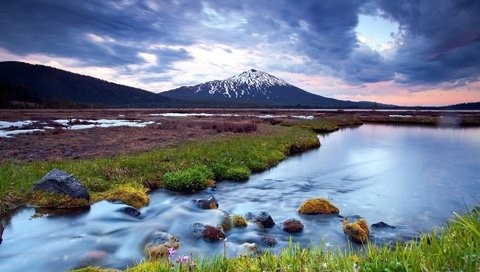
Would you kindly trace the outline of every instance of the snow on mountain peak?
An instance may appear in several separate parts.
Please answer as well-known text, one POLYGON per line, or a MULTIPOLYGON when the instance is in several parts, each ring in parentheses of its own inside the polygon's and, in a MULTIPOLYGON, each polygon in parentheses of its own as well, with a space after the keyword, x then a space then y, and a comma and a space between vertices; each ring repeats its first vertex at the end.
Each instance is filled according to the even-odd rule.
POLYGON ((245 71, 238 75, 233 76, 225 80, 239 84, 245 84, 251 86, 261 87, 282 86, 288 86, 289 84, 283 80, 282 80, 267 73, 254 69, 249 70, 245 71))
POLYGON ((266 99, 270 99, 270 95, 272 95, 271 88, 281 86, 291 86, 287 82, 269 74, 255 69, 250 69, 239 74, 228 78, 224 80, 216 80, 195 86, 196 88, 195 93, 200 93, 207 92, 211 95, 219 94, 225 97, 232 98, 239 98, 264 96, 266 99))

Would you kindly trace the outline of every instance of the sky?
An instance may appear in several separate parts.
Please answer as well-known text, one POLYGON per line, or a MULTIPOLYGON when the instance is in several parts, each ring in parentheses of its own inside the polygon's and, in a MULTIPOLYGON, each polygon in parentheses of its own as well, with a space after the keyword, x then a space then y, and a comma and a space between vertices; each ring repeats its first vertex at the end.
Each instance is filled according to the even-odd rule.
POLYGON ((252 68, 262 70, 310 92, 324 96, 353 101, 371 101, 400 105, 443 105, 480 101, 480 0, 404 0, 400 1, 382 0, 208 0, 81 0, 4 0, 0 5, 0 61, 14 60, 51 66, 158 93, 181 86, 197 84, 216 79, 224 79, 252 68))

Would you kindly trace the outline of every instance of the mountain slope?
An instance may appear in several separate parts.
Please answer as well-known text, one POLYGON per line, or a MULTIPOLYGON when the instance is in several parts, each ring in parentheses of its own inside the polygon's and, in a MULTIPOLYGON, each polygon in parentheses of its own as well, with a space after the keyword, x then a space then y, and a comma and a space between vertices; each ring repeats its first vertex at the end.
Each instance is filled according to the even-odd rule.
POLYGON ((307 92, 267 73, 253 69, 241 73, 224 80, 216 80, 192 86, 184 86, 160 94, 170 98, 179 100, 221 104, 226 103, 230 104, 235 103, 265 106, 299 106, 322 107, 330 108, 337 107, 369 107, 372 103, 366 102, 355 102, 338 100, 317 95, 307 92))
POLYGON ((91 77, 73 73, 51 67, 40 65, 35 65, 19 62, 0 62, 0 106, 6 106, 13 101, 21 101, 45 105, 58 104, 65 104, 67 107, 73 104, 90 105, 100 105, 110 107, 142 107, 159 106, 168 104, 171 100, 163 96, 139 89, 113 83, 91 77))

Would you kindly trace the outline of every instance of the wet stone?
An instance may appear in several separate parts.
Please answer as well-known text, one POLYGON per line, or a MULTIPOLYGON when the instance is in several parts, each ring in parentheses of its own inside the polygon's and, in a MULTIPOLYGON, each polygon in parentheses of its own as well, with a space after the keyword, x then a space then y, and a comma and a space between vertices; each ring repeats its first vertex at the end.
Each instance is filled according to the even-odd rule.
POLYGON ((299 220, 295 219, 286 219, 282 224, 282 228, 285 232, 292 233, 298 233, 303 231, 304 225, 299 220))
POLYGON ((265 228, 272 228, 275 224, 275 223, 272 218, 268 213, 264 211, 259 211, 261 212, 250 212, 245 215, 245 219, 251 222, 257 223, 260 227, 265 228))
POLYGON ((272 236, 264 234, 262 235, 260 235, 260 239, 263 244, 269 247, 273 247, 277 244, 277 240, 272 236))
POLYGON ((141 212, 136 209, 132 207, 128 206, 128 207, 123 208, 119 211, 123 212, 123 213, 133 217, 137 217, 141 215, 141 212))
POLYGON ((192 230, 194 237, 198 239, 202 239, 206 241, 213 242, 223 240, 226 238, 226 234, 219 228, 210 225, 206 225, 201 223, 196 223, 192 225, 192 230))
POLYGON ((218 202, 212 194, 210 197, 206 199, 202 199, 196 200, 195 201, 196 206, 202 209, 217 209, 219 206, 218 202))
POLYGON ((395 227, 390 225, 382 221, 380 221, 380 222, 372 224, 371 226, 375 228, 397 228, 395 227))

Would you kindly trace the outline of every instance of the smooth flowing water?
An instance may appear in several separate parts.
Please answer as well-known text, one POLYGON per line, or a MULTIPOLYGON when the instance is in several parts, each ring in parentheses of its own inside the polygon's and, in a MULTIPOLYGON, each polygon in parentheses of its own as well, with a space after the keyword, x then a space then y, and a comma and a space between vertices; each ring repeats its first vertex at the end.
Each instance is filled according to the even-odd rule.
POLYGON ((370 223, 382 221, 397 227, 393 229, 372 229, 371 238, 376 244, 412 238, 437 226, 442 226, 453 217, 453 211, 461 213, 480 202, 480 128, 438 128, 411 126, 365 125, 356 128, 349 128, 324 136, 319 136, 322 146, 318 149, 289 158, 270 170, 252 176, 248 182, 220 182, 215 190, 209 189, 193 195, 184 195, 160 190, 152 193, 150 206, 142 209, 140 217, 131 217, 120 211, 125 205, 106 202, 99 202, 83 213, 32 218, 35 213, 35 209, 27 208, 17 213, 5 228, 0 249, 0 271, 57 271, 92 265, 122 268, 140 262, 143 257, 143 246, 150 233, 159 230, 169 232, 179 237, 181 245, 176 255, 205 256, 224 253, 225 247, 228 257, 244 253, 244 242, 257 243, 261 250, 270 250, 277 252, 287 245, 290 239, 304 246, 324 245, 331 248, 345 247, 348 242, 342 231, 341 218, 334 216, 300 216, 297 212, 299 205, 305 200, 312 197, 324 197, 330 199, 340 210, 340 215, 360 215, 370 223), (239 214, 261 210, 269 212, 277 224, 273 229, 261 229, 251 222, 246 229, 233 229, 227 233, 227 242, 211 243, 195 239, 191 231, 192 224, 198 222, 215 225, 219 224, 224 212, 239 214), (305 226, 303 233, 291 235, 280 229, 280 222, 290 218, 298 218, 305 226), (201 210, 192 203, 193 199, 206 198, 212 194, 216 197, 220 205, 219 210, 201 210), (259 234, 267 233, 277 239, 278 244, 271 249, 262 244, 259 234))

